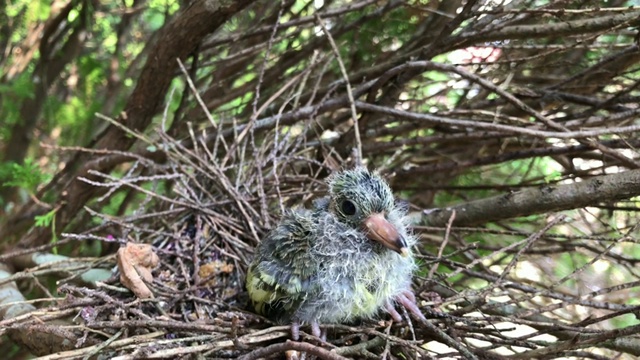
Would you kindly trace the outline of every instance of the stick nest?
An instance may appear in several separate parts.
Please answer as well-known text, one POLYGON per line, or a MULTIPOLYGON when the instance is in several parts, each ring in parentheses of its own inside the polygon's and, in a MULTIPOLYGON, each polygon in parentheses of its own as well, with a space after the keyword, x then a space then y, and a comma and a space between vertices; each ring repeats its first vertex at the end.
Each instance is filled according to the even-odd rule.
MULTIPOLYGON (((12 337, 37 353, 53 353, 48 359, 103 358, 131 359, 138 358, 280 358, 287 350, 327 359, 354 358, 433 358, 437 355, 452 358, 495 358, 527 350, 530 356, 556 354, 580 356, 580 350, 563 350, 562 344, 580 342, 583 348, 602 341, 602 350, 618 346, 614 340, 604 343, 612 331, 583 333, 580 324, 566 319, 579 318, 584 309, 608 309, 619 315, 628 313, 632 307, 591 300, 561 290, 561 283, 549 286, 550 280, 518 279, 518 269, 537 264, 534 273, 541 273, 546 257, 564 247, 561 241, 577 244, 577 240, 548 232, 565 219, 559 215, 531 232, 482 228, 441 228, 415 227, 423 242, 416 251, 421 267, 414 280, 414 291, 429 323, 408 319, 402 323, 394 323, 383 313, 378 320, 352 324, 322 324, 329 334, 326 342, 313 337, 304 326, 300 342, 289 341, 289 326, 275 324, 251 312, 244 286, 245 271, 257 243, 277 221, 282 210, 292 206, 306 206, 327 190, 322 179, 340 165, 356 161, 352 158, 344 159, 322 147, 309 149, 304 138, 292 135, 308 128, 275 130, 257 141, 250 131, 234 135, 232 142, 222 136, 192 138, 190 142, 176 141, 159 132, 151 145, 164 149, 165 159, 161 162, 139 157, 120 177, 94 172, 99 181, 86 180, 105 188, 105 198, 125 189, 136 209, 118 218, 86 209, 103 220, 102 224, 81 234, 66 234, 64 241, 99 241, 120 251, 97 260, 103 268, 114 269, 109 280, 81 283, 76 276, 60 283, 59 291, 67 297, 24 318, 3 322, 12 337), (478 234, 491 234, 514 239, 501 244, 461 239, 477 239, 478 234), (46 334, 36 347, 25 333, 46 334)), ((395 169, 382 166, 383 175, 391 179, 395 169)), ((610 315, 603 315, 596 321, 607 322, 610 315)), ((570 275, 580 277, 580 269, 570 275)))

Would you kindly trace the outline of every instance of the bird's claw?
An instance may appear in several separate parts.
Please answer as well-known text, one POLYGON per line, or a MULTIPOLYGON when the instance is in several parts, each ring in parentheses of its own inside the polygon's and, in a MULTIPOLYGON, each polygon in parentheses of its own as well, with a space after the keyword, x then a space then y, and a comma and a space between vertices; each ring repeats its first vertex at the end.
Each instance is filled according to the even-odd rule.
POLYGON ((293 341, 298 341, 300 337, 300 325, 299 321, 295 320, 291 323, 291 329, 290 327, 291 332, 291 336, 293 341))
POLYGON ((322 337, 322 332, 320 328, 319 323, 316 321, 315 321, 311 323, 312 336, 313 335, 323 340, 322 337))
MULTIPOLYGON (((319 324, 316 320, 311 323, 311 329, 312 335, 316 337, 321 339, 322 341, 326 341, 326 332, 321 329, 319 324)), ((291 324, 291 338, 295 341, 299 341, 300 337, 300 321, 294 320, 291 324)))
MULTIPOLYGON (((414 294, 409 290, 405 290, 399 294, 394 298, 394 302, 401 305, 408 311, 418 319, 425 322, 427 321, 425 317, 422 313, 419 308, 414 294)), ((394 304, 389 301, 386 306, 386 310, 391 316, 394 321, 398 322, 402 322, 402 317, 399 312, 395 309, 394 304)))
POLYGON ((403 320, 401 315, 395 308, 394 304, 391 302, 387 302, 385 306, 387 312, 389 313, 392 318, 394 322, 402 322, 402 320, 403 320))

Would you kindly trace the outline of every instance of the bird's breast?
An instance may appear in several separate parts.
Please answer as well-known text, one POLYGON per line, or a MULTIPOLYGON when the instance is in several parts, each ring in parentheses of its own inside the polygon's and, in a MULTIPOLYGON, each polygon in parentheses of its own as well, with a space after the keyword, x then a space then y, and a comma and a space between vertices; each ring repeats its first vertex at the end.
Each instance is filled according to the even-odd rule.
POLYGON ((351 254, 338 256, 339 261, 327 261, 323 263, 322 274, 318 275, 319 284, 318 288, 319 294, 310 301, 309 316, 324 322, 337 322, 350 321, 360 318, 371 318, 389 301, 401 292, 409 287, 413 265, 412 261, 389 251, 383 256, 378 256, 372 252, 359 259, 351 254))

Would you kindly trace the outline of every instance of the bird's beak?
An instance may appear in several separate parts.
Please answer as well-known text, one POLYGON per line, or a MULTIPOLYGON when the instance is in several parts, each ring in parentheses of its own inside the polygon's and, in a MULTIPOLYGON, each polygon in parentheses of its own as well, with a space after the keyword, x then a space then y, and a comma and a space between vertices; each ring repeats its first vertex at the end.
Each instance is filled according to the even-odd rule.
POLYGON ((369 239, 377 241, 386 247, 406 257, 410 253, 405 240, 398 232, 395 226, 390 223, 385 217, 383 213, 376 213, 369 216, 363 223, 369 239))

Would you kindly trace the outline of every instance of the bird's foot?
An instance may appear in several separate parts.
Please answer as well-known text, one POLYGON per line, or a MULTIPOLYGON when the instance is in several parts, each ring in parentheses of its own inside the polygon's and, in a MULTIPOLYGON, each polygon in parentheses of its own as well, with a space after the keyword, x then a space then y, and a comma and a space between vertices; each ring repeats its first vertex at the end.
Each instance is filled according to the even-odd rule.
MULTIPOLYGON (((297 320, 293 320, 291 324, 290 330, 291 332, 291 337, 293 341, 299 341, 300 335, 300 322, 297 320)), ((303 353, 300 352, 296 350, 289 350, 285 352, 285 358, 288 360, 299 360, 303 357, 303 353)))
POLYGON ((400 313, 396 310, 394 305, 391 301, 387 301, 385 308, 392 318, 394 322, 402 322, 403 319, 400 313))
POLYGON ((300 325, 299 321, 295 320, 291 323, 291 327, 290 329, 291 333, 291 337, 293 341, 298 341, 300 337, 300 325))
POLYGON ((322 331, 317 321, 313 321, 311 324, 312 335, 322 339, 322 331))
MULTIPOLYGON (((321 329, 319 324, 316 320, 311 323, 311 331, 312 335, 319 338, 323 341, 326 341, 326 329, 324 330, 321 329)), ((300 321, 294 320, 291 324, 291 336, 293 341, 299 341, 300 337, 300 321)))
MULTIPOLYGON (((399 304, 403 306, 406 310, 414 316, 421 321, 426 321, 425 317, 420 310, 417 304, 415 296, 410 290, 405 290, 399 294, 394 298, 394 302, 399 304)), ((389 313, 394 321, 398 322, 402 322, 402 317, 399 312, 395 308, 393 302, 387 302, 386 309, 389 313)))

